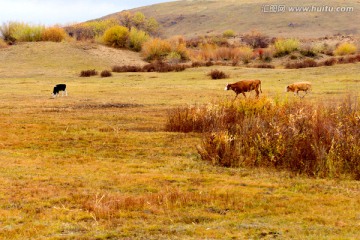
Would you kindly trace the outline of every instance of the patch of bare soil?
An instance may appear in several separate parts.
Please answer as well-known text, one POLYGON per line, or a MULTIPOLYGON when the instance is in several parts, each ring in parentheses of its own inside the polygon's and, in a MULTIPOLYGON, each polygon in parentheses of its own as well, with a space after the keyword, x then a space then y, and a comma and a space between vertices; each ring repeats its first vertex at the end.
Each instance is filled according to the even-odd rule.
POLYGON ((77 48, 78 47, 84 50, 89 54, 96 57, 97 58, 102 60, 112 66, 115 65, 128 65, 143 66, 148 63, 142 59, 140 55, 140 53, 124 49, 118 49, 98 44, 90 43, 85 43, 83 44, 77 44, 77 48))

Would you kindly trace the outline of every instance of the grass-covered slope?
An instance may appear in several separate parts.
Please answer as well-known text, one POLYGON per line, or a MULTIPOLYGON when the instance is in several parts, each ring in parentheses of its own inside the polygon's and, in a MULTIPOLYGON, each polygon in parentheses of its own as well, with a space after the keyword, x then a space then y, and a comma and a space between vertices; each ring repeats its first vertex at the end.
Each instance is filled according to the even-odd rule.
MULTIPOLYGON (((360 3, 354 0, 348 1, 333 0, 327 1, 301 1, 291 0, 283 2, 274 0, 258 0, 254 1, 242 0, 214 0, 210 1, 198 0, 183 0, 147 6, 130 10, 135 12, 140 11, 148 17, 154 17, 162 26, 162 32, 164 36, 182 35, 190 37, 200 35, 221 33, 227 29, 231 29, 238 33, 248 32, 252 30, 256 30, 274 37, 285 36, 298 37, 302 38, 331 36, 335 34, 360 34, 360 27, 356 23, 360 21, 360 3), (316 10, 309 12, 291 12, 288 7, 304 7, 316 7, 316 10), (285 5, 286 10, 282 12, 269 13, 271 5, 277 6, 281 5, 285 5), (337 12, 336 7, 353 7, 353 11, 349 12, 337 12), (334 12, 327 10, 334 7, 334 12)), ((117 15, 115 13, 106 17, 112 17, 117 15)))

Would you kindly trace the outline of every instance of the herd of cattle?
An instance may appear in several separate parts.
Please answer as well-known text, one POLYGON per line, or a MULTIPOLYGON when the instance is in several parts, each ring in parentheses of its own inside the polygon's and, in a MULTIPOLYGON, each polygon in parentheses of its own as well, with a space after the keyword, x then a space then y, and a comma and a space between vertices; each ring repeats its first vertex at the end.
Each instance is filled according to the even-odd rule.
MULTIPOLYGON (((260 91, 262 94, 261 85, 261 81, 259 80, 243 80, 235 83, 229 84, 228 83, 224 90, 232 90, 236 93, 235 100, 237 97, 239 93, 243 94, 245 98, 246 97, 245 93, 250 92, 255 89, 256 95, 258 99, 260 91)), ((308 91, 311 91, 311 83, 309 82, 298 82, 291 84, 286 87, 286 92, 294 92, 294 95, 299 95, 299 91, 303 91, 306 93, 302 97, 306 95, 308 91)), ((54 86, 52 96, 54 97, 59 96, 59 92, 62 91, 62 97, 65 94, 67 97, 66 84, 58 84, 54 86)))
MULTIPOLYGON (((259 80, 243 80, 235 83, 229 84, 228 83, 224 90, 226 91, 229 90, 233 90, 236 94, 235 99, 237 98, 238 94, 242 93, 246 98, 245 92, 250 92, 254 89, 256 93, 256 97, 260 97, 259 96, 260 91, 262 94, 261 85, 261 81, 259 80)), ((305 91, 305 95, 301 96, 303 97, 306 95, 308 91, 311 91, 311 83, 309 82, 296 82, 286 87, 286 92, 294 92, 294 94, 299 96, 299 91, 305 91)))

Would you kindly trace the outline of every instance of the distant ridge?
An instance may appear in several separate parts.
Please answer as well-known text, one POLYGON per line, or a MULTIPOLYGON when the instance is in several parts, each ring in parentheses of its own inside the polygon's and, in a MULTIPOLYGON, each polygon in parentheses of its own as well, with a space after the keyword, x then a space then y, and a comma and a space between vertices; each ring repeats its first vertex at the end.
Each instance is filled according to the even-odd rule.
MULTIPOLYGON (((179 1, 157 4, 129 10, 133 12, 139 11, 143 13, 148 17, 154 17, 162 26, 161 33, 163 37, 167 37, 175 35, 182 35, 188 37, 194 37, 200 35, 209 35, 221 33, 226 30, 231 29, 240 34, 254 30, 264 33, 270 36, 275 36, 307 38, 313 38, 337 35, 360 35, 360 1, 356 0, 329 0, 305 1, 289 0, 285 1, 271 0, 183 0, 179 1)), ((119 13, 114 13, 102 18, 107 18, 116 16, 119 13)))

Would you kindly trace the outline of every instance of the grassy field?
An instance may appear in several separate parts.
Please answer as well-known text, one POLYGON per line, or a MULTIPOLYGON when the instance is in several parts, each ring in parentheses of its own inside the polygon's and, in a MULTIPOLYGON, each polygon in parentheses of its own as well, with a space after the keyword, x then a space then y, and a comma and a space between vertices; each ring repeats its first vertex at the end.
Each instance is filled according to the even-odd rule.
POLYGON ((0 239, 274 239, 360 239, 360 182, 343 179, 314 179, 268 169, 237 169, 214 167, 202 161, 195 147, 201 142, 198 134, 169 133, 164 130, 168 110, 178 106, 215 102, 221 99, 232 99, 235 93, 223 91, 227 82, 253 78, 262 79, 263 94, 274 100, 300 100, 284 90, 287 84, 300 80, 313 81, 313 92, 301 101, 333 103, 350 96, 355 99, 360 92, 359 63, 297 70, 227 67, 194 68, 178 73, 116 73, 110 78, 93 77, 89 78, 78 78, 79 71, 94 68, 99 71, 111 68, 111 63, 71 44, 39 44, 35 43, 0 50, 0 164, 0 239), (68 97, 51 98, 52 85, 65 82, 68 86, 68 97), (220 69, 231 75, 228 80, 210 80, 206 74, 215 68, 220 69))

